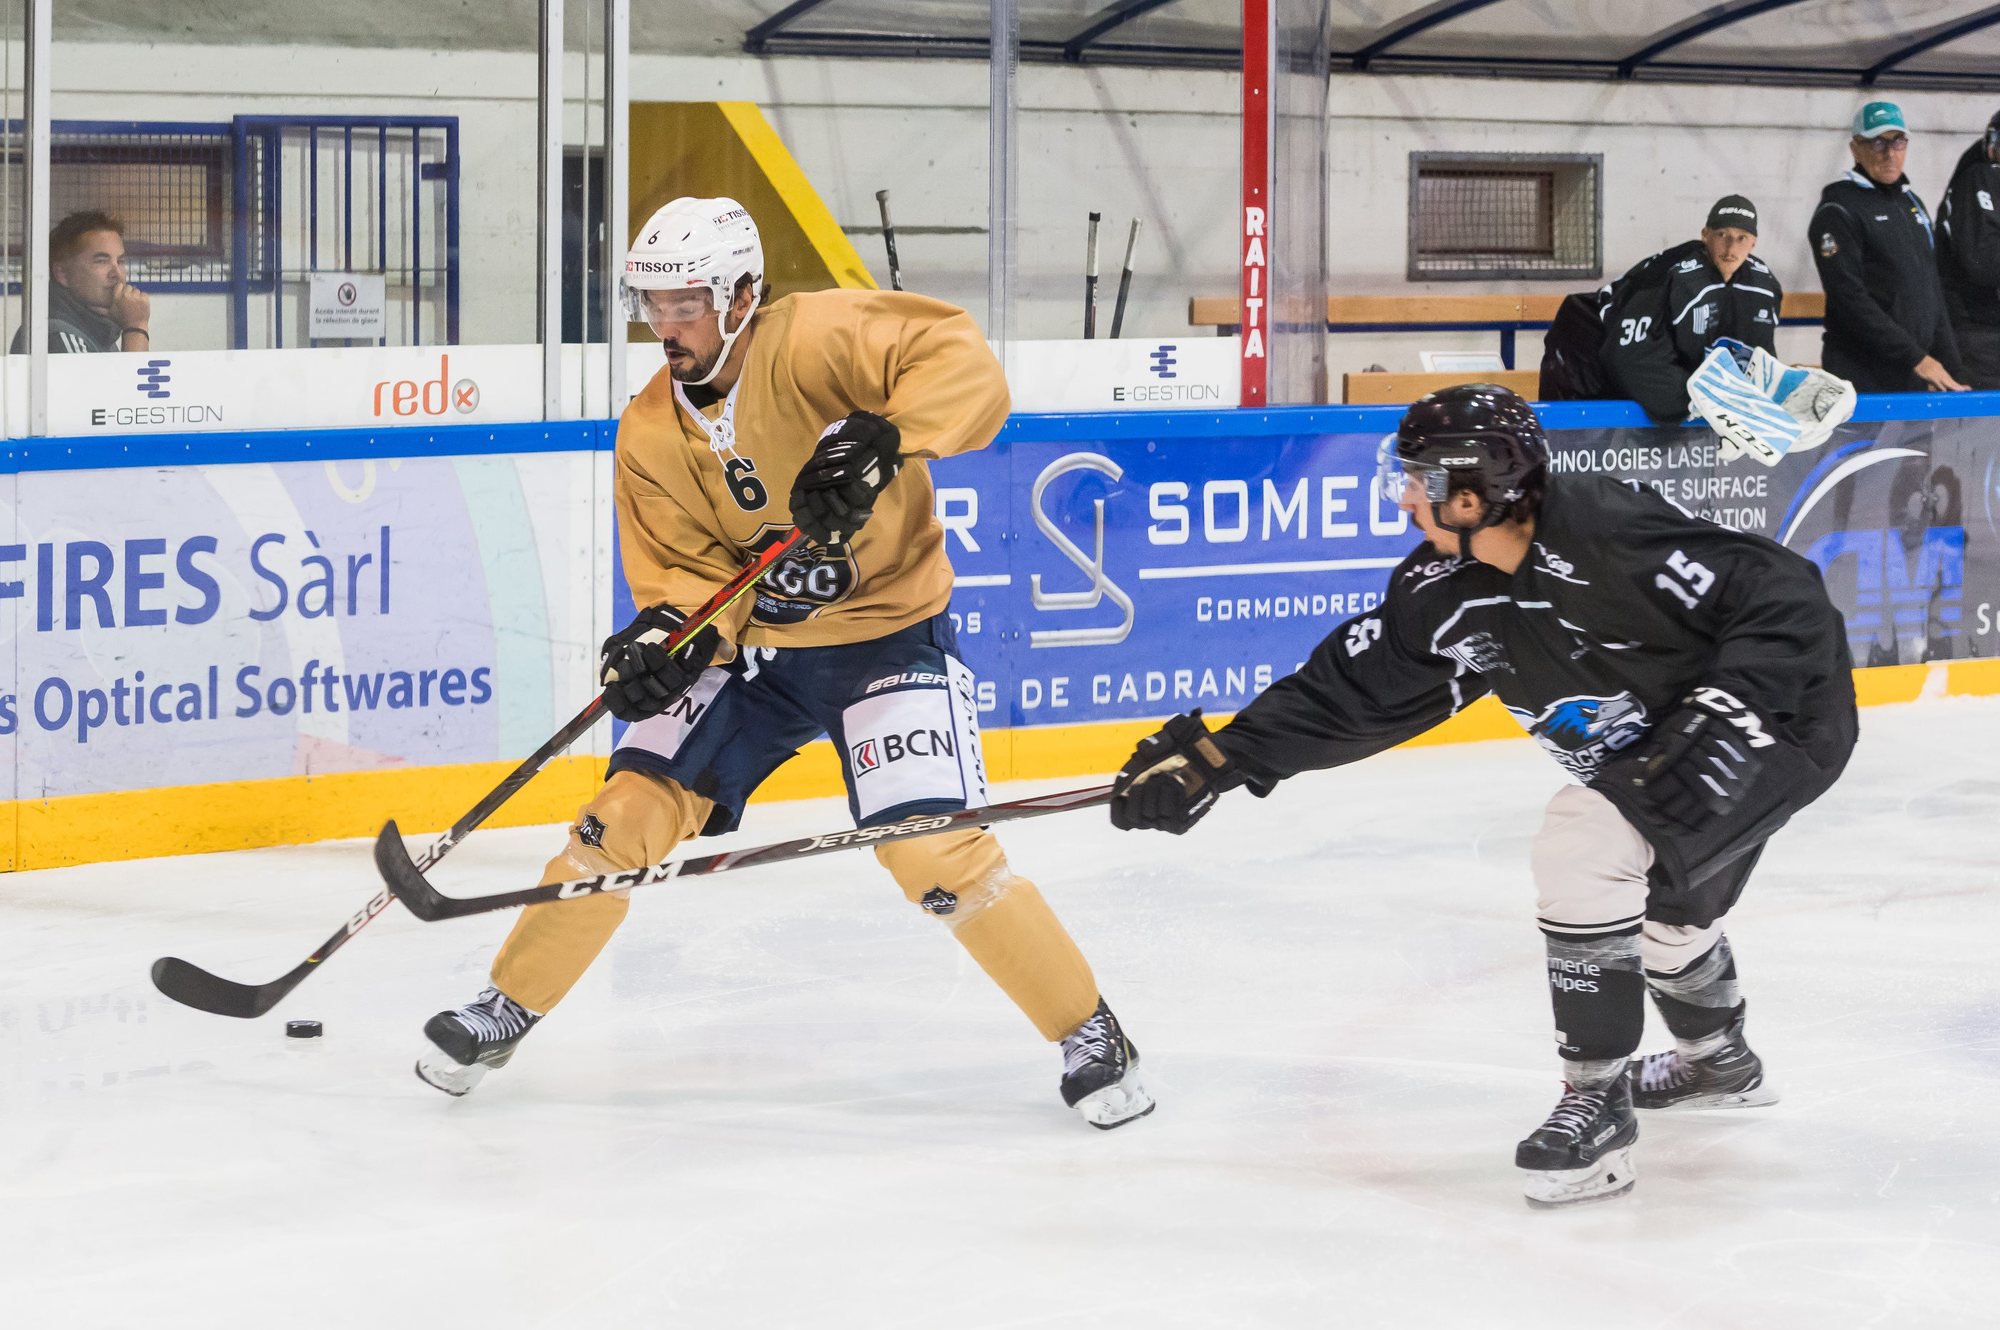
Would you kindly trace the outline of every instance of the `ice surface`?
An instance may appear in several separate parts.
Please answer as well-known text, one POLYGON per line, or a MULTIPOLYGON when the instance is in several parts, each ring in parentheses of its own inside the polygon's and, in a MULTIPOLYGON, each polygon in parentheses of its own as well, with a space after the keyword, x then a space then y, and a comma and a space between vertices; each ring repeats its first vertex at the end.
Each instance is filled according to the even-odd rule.
MULTIPOLYGON (((2000 798, 2000 700, 1958 699, 1864 712, 1864 742, 1845 781, 1775 842, 1732 925, 1757 1045, 1786 1096, 1770 1110, 1645 1120, 1632 1196, 1566 1213, 1532 1213, 1520 1199, 1511 1148, 1551 1107, 1557 1089, 1526 845, 1558 772, 1522 742, 1418 750, 1291 782, 1266 802, 1236 794, 1187 839, 1115 834, 1091 811, 1005 827, 1012 858, 1056 903, 1144 1052, 1160 1111, 1110 1134, 1091 1130, 1059 1104, 1057 1056, 865 852, 651 888, 576 994, 467 1100, 449 1101, 410 1074, 424 1018, 475 993, 510 915, 426 926, 393 909, 264 1020, 240 1023, 179 1008, 151 990, 146 968, 168 952, 248 982, 286 971, 373 890, 361 842, 0 876, 0 1324, 25 1330, 241 1328, 982 1327, 1935 1327, 2000 1325, 2000 908, 1994 839, 2000 798), (319 1043, 285 1041, 285 1017, 323 1019, 319 1043)), ((482 832, 438 870, 441 886, 466 893, 531 882, 558 832, 482 832)), ((837 804, 753 809, 746 842, 843 825, 837 804)))

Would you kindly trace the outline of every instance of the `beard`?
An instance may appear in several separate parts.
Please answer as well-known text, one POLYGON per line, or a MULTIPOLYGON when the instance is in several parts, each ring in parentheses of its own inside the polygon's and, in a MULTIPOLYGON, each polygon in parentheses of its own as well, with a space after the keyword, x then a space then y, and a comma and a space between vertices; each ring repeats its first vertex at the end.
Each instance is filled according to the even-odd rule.
POLYGON ((663 354, 667 354, 670 374, 677 381, 688 383, 698 382, 710 373, 721 351, 720 347, 706 359, 691 349, 676 343, 663 343, 663 354), (672 354, 678 350, 687 358, 685 363, 673 361, 672 354))

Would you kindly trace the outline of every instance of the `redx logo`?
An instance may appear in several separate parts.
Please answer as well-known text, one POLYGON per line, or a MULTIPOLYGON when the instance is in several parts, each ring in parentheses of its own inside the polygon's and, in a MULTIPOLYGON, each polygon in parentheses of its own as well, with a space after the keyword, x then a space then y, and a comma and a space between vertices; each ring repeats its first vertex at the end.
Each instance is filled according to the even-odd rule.
POLYGON ((373 413, 377 418, 389 414, 402 417, 419 415, 440 416, 449 411, 468 415, 477 409, 481 390, 470 377, 451 380, 448 354, 440 354, 437 378, 387 380, 376 382, 373 391, 373 413))

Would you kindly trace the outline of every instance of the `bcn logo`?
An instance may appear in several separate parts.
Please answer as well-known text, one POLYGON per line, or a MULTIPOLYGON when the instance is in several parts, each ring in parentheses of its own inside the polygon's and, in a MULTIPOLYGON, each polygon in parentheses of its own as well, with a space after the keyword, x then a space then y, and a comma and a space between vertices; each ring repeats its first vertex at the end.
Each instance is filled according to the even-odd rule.
POLYGON ((448 353, 439 356, 439 371, 436 379, 403 379, 378 381, 373 388, 373 414, 377 417, 392 414, 405 417, 414 415, 441 416, 449 410, 466 415, 477 409, 480 396, 478 384, 469 377, 452 382, 450 375, 448 353))

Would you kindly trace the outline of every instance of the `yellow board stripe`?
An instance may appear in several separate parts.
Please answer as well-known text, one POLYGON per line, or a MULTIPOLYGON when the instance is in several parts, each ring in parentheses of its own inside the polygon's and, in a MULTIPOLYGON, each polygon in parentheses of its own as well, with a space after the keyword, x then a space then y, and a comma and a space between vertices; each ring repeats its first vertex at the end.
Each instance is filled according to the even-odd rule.
POLYGON ((876 290, 879 286, 807 177, 755 103, 744 101, 727 101, 715 103, 840 287, 876 290))
MULTIPOLYGON (((384 770, 17 800, 0 804, 0 866, 10 870, 247 848, 373 835, 390 816, 412 835, 441 831, 497 784, 516 764, 501 762, 384 770)), ((984 753, 992 780, 1108 776, 1159 722, 1150 720, 988 731, 984 753)), ((1970 660, 1856 670, 1857 697, 1863 706, 1905 703, 1942 697, 2000 695, 2000 660, 1970 660)), ((603 758, 572 756, 557 759, 489 821, 490 827, 537 825, 569 820, 602 781, 603 758)), ((837 758, 830 743, 810 745, 760 787, 755 802, 838 796, 843 792, 837 758)), ((1523 737, 1519 726, 1496 700, 1488 696, 1405 747, 1523 737)))

